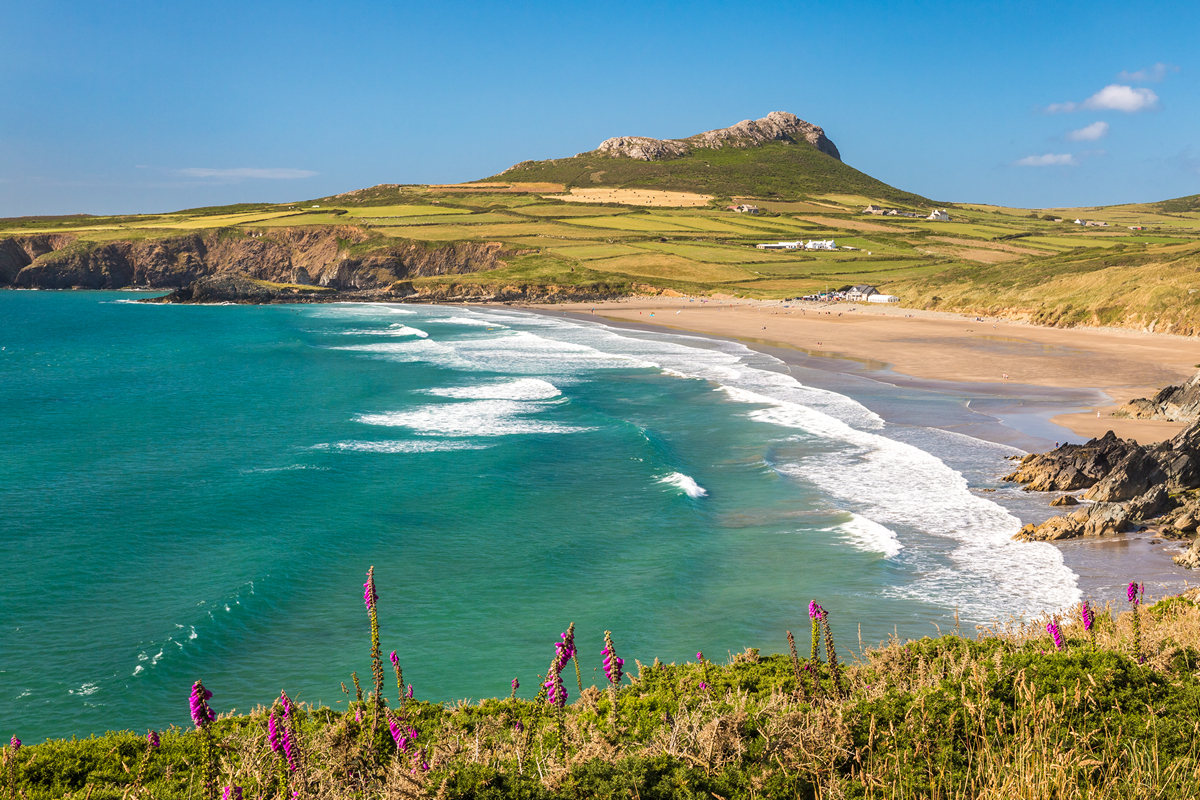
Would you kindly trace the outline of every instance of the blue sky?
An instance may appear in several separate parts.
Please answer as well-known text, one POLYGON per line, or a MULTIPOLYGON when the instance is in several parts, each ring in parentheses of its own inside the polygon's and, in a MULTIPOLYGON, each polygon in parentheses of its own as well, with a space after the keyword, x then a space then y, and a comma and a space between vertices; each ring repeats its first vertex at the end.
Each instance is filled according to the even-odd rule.
POLYGON ((381 183, 455 182, 489 176, 520 160, 572 155, 615 135, 680 137, 783 109, 824 127, 847 163, 888 183, 935 199, 1039 207, 1151 201, 1200 192, 1200 3, 950 3, 942 2, 558 3, 258 2, 150 3, 25 1, 0 7, 0 99, 0 215, 151 212, 234 202, 300 200, 381 183))

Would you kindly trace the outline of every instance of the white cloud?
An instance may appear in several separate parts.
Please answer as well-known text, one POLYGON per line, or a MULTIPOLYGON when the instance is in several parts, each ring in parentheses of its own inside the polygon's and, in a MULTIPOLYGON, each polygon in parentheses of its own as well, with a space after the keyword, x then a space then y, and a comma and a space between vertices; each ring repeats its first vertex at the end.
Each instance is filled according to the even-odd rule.
POLYGON ((1154 82, 1162 82, 1169 73, 1176 73, 1180 71, 1179 66, 1158 62, 1153 67, 1132 72, 1123 71, 1117 75, 1118 80, 1137 83, 1154 82))
POLYGON ((1013 166, 1035 167, 1054 166, 1078 166, 1078 162, 1073 154, 1058 154, 1048 153, 1042 155, 1030 156, 1011 162, 1013 166))
POLYGON ((1066 139, 1073 142, 1086 141, 1095 141, 1107 135, 1111 126, 1106 122, 1098 121, 1079 129, 1070 132, 1066 135, 1066 139))
POLYGON ((1068 113, 1086 110, 1113 110, 1132 113, 1157 109, 1159 99, 1156 93, 1146 87, 1139 88, 1118 84, 1112 84, 1105 87, 1082 103, 1070 102, 1050 105, 1046 108, 1047 113, 1068 113))
POLYGON ((313 171, 288 168, 243 168, 223 169, 201 168, 186 168, 177 171, 182 175, 198 178, 213 178, 229 180, 254 179, 298 179, 311 177, 319 174, 313 171))

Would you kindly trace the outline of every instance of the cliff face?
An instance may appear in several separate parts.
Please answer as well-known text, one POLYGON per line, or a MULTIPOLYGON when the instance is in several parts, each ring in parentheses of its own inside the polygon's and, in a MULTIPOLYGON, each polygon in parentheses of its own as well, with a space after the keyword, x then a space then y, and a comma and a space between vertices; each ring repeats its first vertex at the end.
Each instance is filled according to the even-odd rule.
POLYGON ((500 243, 457 243, 436 249, 411 242, 359 253, 354 247, 370 238, 365 230, 352 226, 310 228, 279 228, 246 232, 212 231, 152 240, 81 242, 70 236, 37 236, 0 240, 0 286, 47 289, 181 288, 207 276, 231 275, 276 283, 320 286, 340 290, 382 289, 401 279, 495 269, 505 264, 501 258, 506 252, 500 243))

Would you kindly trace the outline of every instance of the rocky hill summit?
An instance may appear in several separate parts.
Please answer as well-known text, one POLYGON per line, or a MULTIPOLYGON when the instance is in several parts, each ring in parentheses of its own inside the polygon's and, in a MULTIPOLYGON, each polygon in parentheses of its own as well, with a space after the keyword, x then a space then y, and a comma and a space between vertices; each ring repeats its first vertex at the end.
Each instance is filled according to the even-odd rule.
POLYGON ((712 130, 682 139, 666 140, 635 136, 613 137, 601 143, 596 152, 615 157, 623 157, 645 161, 654 161, 675 158, 687 155, 697 148, 718 149, 725 147, 749 147, 775 142, 790 144, 806 142, 820 151, 840 161, 841 157, 837 147, 826 136, 822 128, 807 122, 788 112, 776 111, 759 120, 744 120, 730 127, 712 130))

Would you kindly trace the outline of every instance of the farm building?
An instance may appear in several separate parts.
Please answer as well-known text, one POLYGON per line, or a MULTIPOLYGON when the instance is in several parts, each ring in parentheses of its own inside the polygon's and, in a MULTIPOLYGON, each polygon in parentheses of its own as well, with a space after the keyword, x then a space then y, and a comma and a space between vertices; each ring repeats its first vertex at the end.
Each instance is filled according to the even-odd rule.
POLYGON ((739 213, 759 214, 759 208, 754 205, 741 204, 739 205, 731 205, 726 207, 725 209, 739 213))
POLYGON ((757 249, 771 250, 774 249, 801 249, 805 243, 798 241, 792 242, 761 243, 756 245, 757 249))
POLYGON ((951 219, 949 215, 942 209, 935 209, 927 218, 928 220, 935 221, 949 222, 951 219))
POLYGON ((874 303, 895 303, 899 302, 899 297, 891 295, 875 293, 870 295, 866 298, 867 302, 874 303))
POLYGON ((884 209, 877 205, 871 204, 864 209, 862 213, 866 214, 881 215, 884 213, 884 209))
POLYGON ((834 240, 809 240, 804 245, 804 249, 809 250, 825 250, 830 251, 838 249, 834 240))

